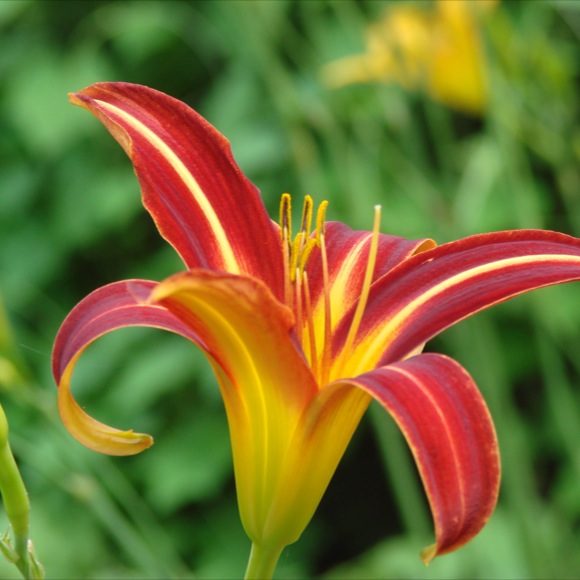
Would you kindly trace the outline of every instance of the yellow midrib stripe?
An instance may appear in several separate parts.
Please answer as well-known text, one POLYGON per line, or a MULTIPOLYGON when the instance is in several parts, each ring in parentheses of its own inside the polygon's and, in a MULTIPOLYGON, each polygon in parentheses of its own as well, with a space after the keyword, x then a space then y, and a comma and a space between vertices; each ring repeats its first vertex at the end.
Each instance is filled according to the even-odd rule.
POLYGON ((344 296, 352 271, 368 241, 373 236, 370 231, 367 236, 365 236, 352 246, 342 264, 331 285, 331 293, 330 300, 333 307, 333 319, 334 327, 341 320, 344 314, 354 301, 345 306, 344 296), (340 310, 337 309, 340 305, 340 310))
MULTIPOLYGON (((580 257, 571 255, 552 254, 523 256, 495 261, 465 271, 443 281, 422 294, 394 315, 386 324, 379 327, 379 331, 366 337, 358 345, 355 350, 360 349, 364 345, 364 355, 357 361, 355 375, 368 369, 369 361, 377 356, 377 348, 383 350, 382 346, 390 336, 389 343, 395 339, 400 329, 410 314, 438 294, 449 288, 475 276, 514 265, 523 264, 527 262, 580 262, 580 257), (377 345, 373 349, 372 345, 377 345)), ((352 358, 356 360, 356 356, 352 358)))
POLYGON ((111 112, 120 117, 130 126, 144 137, 168 161, 184 184, 191 193, 210 225, 220 249, 224 262, 225 269, 232 273, 240 273, 239 263, 234 254, 232 247, 219 219, 210 203, 192 174, 181 160, 164 141, 145 125, 123 110, 111 104, 97 100, 98 105, 104 109, 111 112))

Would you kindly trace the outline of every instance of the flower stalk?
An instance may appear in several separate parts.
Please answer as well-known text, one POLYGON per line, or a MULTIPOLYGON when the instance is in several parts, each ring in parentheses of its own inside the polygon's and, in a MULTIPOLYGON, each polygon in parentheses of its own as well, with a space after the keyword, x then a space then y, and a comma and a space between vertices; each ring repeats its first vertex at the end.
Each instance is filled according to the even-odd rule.
POLYGON ((11 450, 8 439, 8 423, 3 409, 0 404, 0 489, 5 509, 11 528, 0 537, 0 549, 7 559, 14 563, 26 580, 38 580, 44 577, 44 571, 36 556, 29 535, 29 522, 30 504, 27 492, 22 478, 11 450), (9 538, 11 530, 13 539, 9 538))
POLYGON ((279 559, 284 547, 276 547, 272 548, 253 543, 251 550, 245 575, 245 580, 267 580, 271 579, 279 559))

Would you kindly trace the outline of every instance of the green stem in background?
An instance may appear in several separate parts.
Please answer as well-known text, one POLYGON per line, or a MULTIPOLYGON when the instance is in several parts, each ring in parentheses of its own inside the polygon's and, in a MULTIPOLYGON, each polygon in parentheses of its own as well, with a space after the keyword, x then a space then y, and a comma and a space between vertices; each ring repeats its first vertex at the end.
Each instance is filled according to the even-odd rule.
POLYGON ((267 548, 254 543, 252 546, 245 577, 246 580, 267 580, 271 579, 283 549, 278 547, 273 548, 267 548))
POLYGON ((29 537, 29 519, 30 505, 27 492, 8 442, 8 423, 4 412, 0 404, 0 489, 6 513, 11 526, 14 539, 14 546, 12 546, 7 533, 1 537, 2 551, 17 567, 26 580, 35 580, 44 576, 42 567, 36 558, 29 537))
POLYGON ((407 533, 417 538, 418 541, 429 541, 432 536, 432 525, 426 502, 425 494, 418 478, 416 467, 407 444, 394 422, 377 403, 373 402, 369 407, 369 417, 377 439, 387 477, 391 485, 403 524, 407 533))

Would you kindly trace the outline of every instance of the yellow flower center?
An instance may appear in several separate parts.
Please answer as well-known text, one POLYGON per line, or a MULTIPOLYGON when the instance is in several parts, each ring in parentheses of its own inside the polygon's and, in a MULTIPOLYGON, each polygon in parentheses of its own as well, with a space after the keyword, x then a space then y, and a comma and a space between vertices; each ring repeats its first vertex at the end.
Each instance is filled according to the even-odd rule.
POLYGON ((374 272, 378 248, 380 221, 380 206, 375 206, 374 224, 363 284, 356 308, 341 356, 335 361, 331 360, 332 311, 331 306, 328 262, 325 241, 325 215, 328 202, 324 201, 320 204, 316 213, 315 229, 311 236, 313 212, 313 199, 309 196, 305 196, 299 232, 292 238, 291 196, 286 193, 282 195, 280 206, 280 227, 283 252, 285 301, 295 312, 297 335, 315 377, 321 386, 329 381, 331 366, 335 367, 332 374, 335 378, 344 367, 357 334, 366 305, 374 272), (323 279, 322 302, 321 310, 312 304, 308 276, 306 267, 309 256, 315 247, 319 247, 323 279), (322 315, 314 316, 315 307, 322 315))

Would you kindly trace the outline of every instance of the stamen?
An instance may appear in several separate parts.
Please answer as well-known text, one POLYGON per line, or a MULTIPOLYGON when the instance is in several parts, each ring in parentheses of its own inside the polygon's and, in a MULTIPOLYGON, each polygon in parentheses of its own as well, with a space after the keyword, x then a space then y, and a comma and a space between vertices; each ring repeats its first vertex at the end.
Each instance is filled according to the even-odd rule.
POLYGON ((341 374, 348 356, 349 357, 352 346, 359 329, 366 305, 375 268, 380 230, 381 205, 375 205, 374 221, 371 241, 365 274, 361 292, 345 344, 343 348, 340 367, 341 374))
POLYGON ((295 275, 295 303, 296 323, 296 327, 299 338, 301 337, 303 325, 302 316, 302 306, 301 283, 301 279, 300 272, 296 268, 295 275))
POLYGON ((313 206, 313 201, 311 197, 307 195, 304 200, 301 224, 301 228, 294 240, 291 251, 291 260, 290 265, 291 281, 294 281, 293 274, 297 269, 302 272, 314 244, 309 238, 312 220, 313 206))
POLYGON ((312 372, 323 384, 328 381, 331 365, 331 350, 330 343, 332 328, 328 261, 325 243, 325 214, 329 202, 323 201, 317 209, 314 233, 311 235, 313 216, 313 201, 311 196, 305 196, 300 229, 292 241, 291 218, 291 197, 287 193, 282 195, 280 206, 280 221, 283 255, 283 266, 285 271, 284 290, 286 303, 294 309, 296 330, 303 347, 308 351, 312 372), (312 251, 317 246, 321 248, 323 295, 323 336, 318 338, 323 341, 320 354, 317 350, 317 336, 313 316, 309 282, 306 270, 307 263, 312 251))
MULTIPOLYGON (((311 199, 308 195, 307 199, 309 204, 307 222, 305 223, 303 214, 303 225, 308 228, 302 232, 307 236, 307 241, 301 245, 299 259, 295 265, 301 272, 305 271, 306 264, 312 251, 316 246, 320 246, 320 237, 324 232, 324 224, 325 212, 328 205, 328 201, 323 201, 320 205, 317 211, 316 224, 316 228, 314 236, 310 238, 310 232, 312 213, 311 199)), ((305 212, 307 202, 305 199, 305 212)))
POLYGON ((312 314, 311 300, 307 273, 303 272, 303 279, 304 297, 305 305, 305 312, 308 330, 310 357, 310 363, 312 372, 316 378, 318 375, 318 365, 315 332, 312 314))
POLYGON ((286 193, 282 195, 280 206, 280 222, 282 242, 283 265, 284 273, 284 294, 286 304, 290 305, 292 299, 291 295, 290 264, 291 245, 290 241, 291 231, 291 196, 286 193))
POLYGON ((313 201, 311 196, 307 195, 304 200, 301 227, 301 233, 303 233, 306 239, 309 236, 311 227, 313 208, 313 201))
POLYGON ((300 259, 297 265, 299 271, 304 272, 306 264, 311 253, 314 248, 317 244, 316 238, 309 238, 304 246, 300 255, 300 259))
POLYGON ((300 248, 302 244, 302 231, 296 235, 296 236, 290 248, 290 254, 289 273, 291 282, 296 282, 296 273, 298 270, 298 263, 300 252, 300 248))
POLYGON ((331 339, 332 323, 331 312, 330 289, 328 263, 325 241, 324 225, 319 226, 317 218, 317 230, 319 233, 319 242, 321 254, 322 266, 324 301, 324 326, 323 347, 321 355, 321 370, 320 385, 328 384, 331 356, 331 339))
POLYGON ((328 206, 328 201, 324 200, 319 206, 317 211, 316 224, 316 236, 317 244, 320 245, 320 239, 325 233, 325 218, 326 210, 328 206))
POLYGON ((281 198, 280 207, 280 219, 281 231, 282 239, 286 239, 289 240, 291 235, 291 197, 289 193, 284 193, 281 198))

